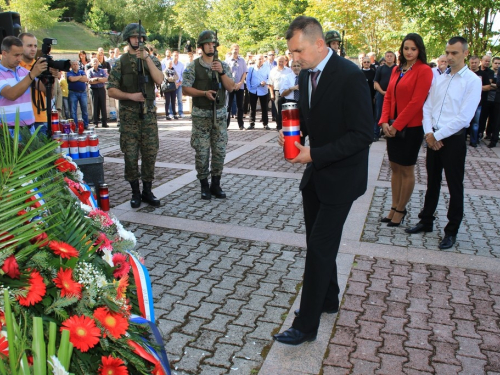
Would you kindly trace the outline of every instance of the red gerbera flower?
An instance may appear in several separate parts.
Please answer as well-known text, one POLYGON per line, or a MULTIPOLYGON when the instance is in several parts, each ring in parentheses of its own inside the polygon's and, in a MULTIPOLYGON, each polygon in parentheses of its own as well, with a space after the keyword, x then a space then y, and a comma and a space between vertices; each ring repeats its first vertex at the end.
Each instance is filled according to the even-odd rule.
POLYGON ((123 277, 118 281, 117 292, 117 297, 118 299, 122 299, 126 297, 126 290, 129 284, 128 281, 129 280, 128 275, 127 275, 123 277))
POLYGON ((76 167, 74 165, 64 158, 60 158, 55 161, 55 164, 58 170, 62 172, 70 171, 71 172, 76 171, 76 167))
POLYGON ((112 245, 113 241, 109 240, 106 235, 105 233, 101 232, 98 237, 95 243, 96 246, 99 246, 99 250, 107 249, 112 250, 112 245))
POLYGON ((1 355, 8 357, 9 353, 8 348, 8 343, 7 339, 3 336, 0 335, 0 358, 2 357, 1 355))
POLYGON ((86 352, 93 347, 99 342, 100 330, 96 325, 93 319, 86 316, 80 316, 74 315, 62 323, 61 331, 67 328, 70 332, 70 341, 74 346, 76 348, 83 352, 86 352))
POLYGON ((47 234, 45 232, 41 232, 30 240, 31 243, 34 244, 38 244, 39 247, 44 247, 48 245, 49 243, 47 234))
POLYGON ((112 357, 111 355, 107 357, 103 356, 102 358, 102 362, 99 368, 99 375, 128 375, 128 371, 122 359, 112 357))
POLYGON ((3 311, 0 311, 0 329, 4 326, 6 325, 5 315, 3 311))
POLYGON ((61 289, 61 297, 74 297, 81 298, 81 294, 82 284, 79 283, 73 280, 72 269, 63 270, 61 267, 56 278, 53 280, 56 286, 61 289))
POLYGON ((115 269, 113 273, 113 276, 118 279, 119 278, 126 276, 130 270, 130 265, 127 261, 127 259, 125 255, 121 253, 117 253, 115 254, 114 254, 112 259, 114 266, 115 264, 115 269))
POLYGON ((7 258, 6 258, 2 267, 2 271, 7 275, 13 279, 19 279, 20 277, 19 267, 18 264, 14 255, 12 255, 7 258))
MULTIPOLYGON (((128 326, 128 320, 121 314, 109 311, 109 309, 105 307, 99 307, 94 312, 94 316, 113 337, 117 339, 126 333, 128 326)), ((104 333, 103 337, 106 337, 104 333)))
POLYGON ((50 249, 57 255, 61 256, 63 258, 69 259, 73 257, 77 257, 79 256, 79 252, 72 246, 66 243, 62 242, 54 241, 50 241, 49 244, 50 249))
POLYGON ((46 292, 46 286, 43 281, 43 278, 38 271, 34 270, 30 273, 29 286, 22 289, 27 289, 27 293, 26 297, 18 296, 17 299, 21 305, 28 307, 37 303, 41 301, 46 292))

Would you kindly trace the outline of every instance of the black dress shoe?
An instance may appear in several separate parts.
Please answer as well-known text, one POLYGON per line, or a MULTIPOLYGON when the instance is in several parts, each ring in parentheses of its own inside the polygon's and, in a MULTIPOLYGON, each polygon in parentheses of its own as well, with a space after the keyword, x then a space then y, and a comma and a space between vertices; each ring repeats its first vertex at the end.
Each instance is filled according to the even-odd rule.
POLYGON ((304 333, 292 327, 287 330, 281 333, 274 335, 273 339, 284 344, 291 345, 299 345, 307 341, 312 341, 316 340, 317 332, 308 333, 304 333))
POLYGON ((444 239, 441 242, 439 246, 440 249, 447 249, 452 248, 456 241, 456 236, 452 235, 445 235, 444 239))
POLYGON ((472 147, 477 148, 478 147, 477 143, 470 142, 469 146, 470 145, 472 147))
POLYGON ((491 142, 490 143, 487 147, 489 148, 493 148, 496 147, 497 143, 491 142))
MULTIPOLYGON (((339 308, 337 307, 335 308, 324 308, 322 309, 322 313, 333 314, 338 313, 339 308)), ((294 315, 297 317, 301 316, 300 315, 300 309, 298 309, 294 311, 294 315)))
POLYGON ((410 234, 414 234, 422 232, 432 232, 433 230, 433 225, 418 223, 417 225, 411 228, 405 229, 405 232, 410 234))

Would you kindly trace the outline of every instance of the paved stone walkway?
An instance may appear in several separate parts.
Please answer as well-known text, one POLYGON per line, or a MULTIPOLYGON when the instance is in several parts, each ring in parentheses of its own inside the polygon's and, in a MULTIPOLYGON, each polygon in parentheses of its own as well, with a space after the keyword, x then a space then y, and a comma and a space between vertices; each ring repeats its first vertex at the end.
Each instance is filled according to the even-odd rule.
POLYGON ((153 208, 143 204, 137 211, 129 206, 130 187, 123 180, 123 157, 119 149, 119 133, 114 123, 107 129, 98 128, 106 180, 110 187, 110 202, 114 212, 129 230, 133 230, 138 240, 138 249, 144 256, 152 279, 157 322, 165 340, 173 374, 262 374, 266 375, 343 374, 500 374, 500 241, 500 195, 498 180, 500 169, 500 149, 470 148, 467 159, 466 212, 456 245, 447 252, 436 249, 446 220, 447 187, 444 183, 434 232, 410 236, 404 233, 405 227, 416 223, 425 192, 424 147, 419 158, 417 185, 408 208, 407 222, 400 228, 387 228, 378 221, 390 207, 390 172, 387 167, 384 141, 373 143, 370 154, 369 187, 365 195, 356 201, 345 225, 338 261, 342 303, 338 314, 323 314, 317 340, 297 347, 286 346, 272 342, 272 334, 289 327, 299 302, 305 255, 305 239, 299 185, 303 167, 284 162, 274 131, 239 131, 235 122, 231 123, 223 183, 229 199, 206 202, 199 199, 199 186, 194 169, 194 153, 189 145, 191 122, 184 120, 159 121, 160 149, 153 189, 162 206, 153 208))

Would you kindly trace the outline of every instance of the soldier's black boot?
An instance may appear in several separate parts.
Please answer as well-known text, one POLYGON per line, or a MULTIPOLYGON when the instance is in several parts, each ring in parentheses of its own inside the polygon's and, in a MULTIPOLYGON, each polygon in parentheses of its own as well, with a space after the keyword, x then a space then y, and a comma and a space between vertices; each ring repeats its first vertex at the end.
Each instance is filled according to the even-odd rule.
POLYGON ((143 181, 143 185, 142 200, 150 205, 155 207, 159 207, 160 205, 160 200, 155 197, 151 190, 152 188, 152 182, 143 181))
POLYGON ((212 199, 211 198, 211 193, 209 185, 208 180, 207 178, 200 180, 201 186, 201 199, 208 200, 212 199))
POLYGON ((215 196, 216 198, 221 199, 225 199, 226 195, 220 186, 220 184, 221 176, 212 176, 211 184, 210 189, 211 194, 215 196))
POLYGON ((141 195, 139 181, 137 180, 133 180, 135 181, 130 181, 130 183, 132 190, 132 198, 130 202, 132 208, 139 208, 141 204, 141 195))

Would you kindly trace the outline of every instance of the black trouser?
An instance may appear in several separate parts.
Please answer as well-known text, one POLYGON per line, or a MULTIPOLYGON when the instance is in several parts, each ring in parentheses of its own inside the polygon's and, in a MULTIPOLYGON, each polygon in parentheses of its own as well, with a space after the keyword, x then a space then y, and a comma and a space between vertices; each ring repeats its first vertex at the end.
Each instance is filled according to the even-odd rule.
POLYGON ((353 202, 332 205, 322 204, 316 193, 311 177, 310 181, 302 191, 304 214, 306 229, 306 238, 307 248, 302 295, 300 305, 300 316, 295 318, 292 326, 304 333, 316 332, 319 326, 321 313, 323 308, 332 309, 339 306, 339 287, 337 277, 337 269, 336 258, 340 243, 343 227, 353 202))
POLYGON ((243 105, 244 113, 247 114, 249 110, 250 100, 249 92, 245 83, 244 94, 244 101, 243 105))
POLYGON ((274 92, 275 96, 275 100, 273 102, 271 99, 271 108, 272 118, 276 119, 277 120, 278 113, 277 106, 277 100, 279 97, 279 91, 275 90, 274 92))
POLYGON ((100 88, 92 88, 93 100, 93 120, 95 125, 97 125, 99 121, 99 114, 101 114, 102 127, 107 125, 106 97, 106 91, 104 87, 100 88))
POLYGON ((482 134, 486 129, 486 135, 491 135, 491 129, 487 129, 486 126, 487 121, 489 117, 491 117, 494 111, 494 104, 496 104, 492 101, 487 101, 483 103, 479 120, 479 127, 478 134, 482 134))
POLYGON ((250 115, 250 120, 251 124, 254 124, 256 120, 256 112, 257 100, 259 100, 262 112, 262 121, 264 126, 268 126, 268 95, 259 96, 250 92, 249 91, 250 99, 250 108, 251 106, 250 115))
POLYGON ((244 126, 243 117, 243 107, 244 91, 245 90, 241 89, 229 93, 228 106, 228 110, 227 127, 229 127, 230 121, 231 118, 230 113, 232 106, 233 100, 236 99, 237 111, 237 121, 240 128, 244 126))
POLYGON ((440 150, 435 151, 428 147, 427 149, 426 168, 428 177, 424 208, 419 214, 420 222, 427 225, 432 225, 435 219, 434 214, 438 204, 441 186, 443 168, 444 170, 450 195, 449 209, 447 214, 448 222, 444 230, 445 235, 457 235, 463 217, 464 207, 464 185, 463 187, 466 152, 467 152, 466 139, 466 132, 461 130, 461 134, 451 136, 442 140, 443 146, 440 150))
POLYGON ((499 140, 500 122, 500 102, 494 102, 494 106, 492 110, 491 109, 490 120, 488 127, 489 130, 491 134, 491 143, 495 144, 496 145, 497 144, 499 140))
POLYGON ((165 97, 165 114, 167 118, 169 115, 169 104, 171 104, 172 112, 174 116, 177 116, 177 113, 175 109, 176 97, 176 90, 172 90, 174 91, 166 92, 164 93, 165 97))

